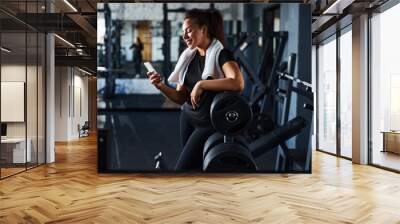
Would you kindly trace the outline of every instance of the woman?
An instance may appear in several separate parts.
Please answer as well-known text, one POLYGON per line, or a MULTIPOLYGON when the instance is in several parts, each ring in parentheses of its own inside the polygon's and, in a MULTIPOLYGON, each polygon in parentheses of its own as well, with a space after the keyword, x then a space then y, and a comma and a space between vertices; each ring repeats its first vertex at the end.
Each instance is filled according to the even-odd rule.
POLYGON ((181 114, 181 137, 183 149, 175 167, 176 170, 200 170, 202 167, 202 154, 204 144, 208 137, 215 132, 211 124, 209 116, 209 110, 200 110, 203 104, 210 104, 203 102, 206 94, 210 92, 214 93, 224 91, 243 91, 244 87, 244 81, 238 65, 235 61, 232 54, 229 50, 223 48, 224 37, 223 30, 223 22, 221 14, 217 11, 193 9, 187 12, 182 26, 183 34, 183 39, 188 47, 180 56, 174 71, 169 77, 169 81, 178 83, 176 89, 171 88, 162 83, 161 76, 155 72, 151 72, 147 73, 152 84, 162 92, 166 97, 179 104, 183 105, 183 110, 181 114))

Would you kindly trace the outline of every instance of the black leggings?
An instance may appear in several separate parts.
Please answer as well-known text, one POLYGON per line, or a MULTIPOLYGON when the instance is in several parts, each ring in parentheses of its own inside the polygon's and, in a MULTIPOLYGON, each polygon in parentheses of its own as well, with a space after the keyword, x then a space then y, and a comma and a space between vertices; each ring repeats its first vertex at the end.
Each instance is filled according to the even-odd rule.
POLYGON ((181 113, 180 128, 181 140, 183 147, 182 151, 175 167, 175 171, 188 170, 202 170, 203 158, 203 148, 206 141, 208 137, 212 135, 215 131, 213 128, 209 119, 200 122, 194 119, 186 113, 188 112, 184 110, 181 113))

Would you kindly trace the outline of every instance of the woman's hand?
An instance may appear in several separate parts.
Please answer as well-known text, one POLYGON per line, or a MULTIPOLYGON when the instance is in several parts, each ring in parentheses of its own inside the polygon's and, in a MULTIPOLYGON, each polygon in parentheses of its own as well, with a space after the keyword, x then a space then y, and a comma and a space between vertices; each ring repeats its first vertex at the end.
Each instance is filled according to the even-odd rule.
POLYGON ((194 109, 199 106, 200 98, 204 90, 202 87, 202 81, 198 81, 200 82, 197 82, 191 93, 191 102, 194 109))
POLYGON ((150 83, 154 85, 156 88, 160 88, 160 87, 162 83, 162 79, 161 75, 154 71, 150 72, 147 72, 147 76, 149 77, 150 81, 150 83))

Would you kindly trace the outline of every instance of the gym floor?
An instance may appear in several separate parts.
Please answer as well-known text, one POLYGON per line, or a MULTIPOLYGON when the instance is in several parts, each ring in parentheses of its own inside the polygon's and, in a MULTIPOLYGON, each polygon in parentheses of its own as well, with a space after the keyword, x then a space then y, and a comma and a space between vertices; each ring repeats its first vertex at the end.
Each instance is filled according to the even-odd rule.
POLYGON ((96 166, 96 135, 75 141, 56 145, 56 163, 42 166, 0 181, 0 223, 129 223, 304 223, 398 223, 400 219, 400 199, 400 180, 398 174, 369 166, 356 165, 347 160, 313 151, 313 174, 271 174, 187 175, 125 174, 98 174, 96 166))

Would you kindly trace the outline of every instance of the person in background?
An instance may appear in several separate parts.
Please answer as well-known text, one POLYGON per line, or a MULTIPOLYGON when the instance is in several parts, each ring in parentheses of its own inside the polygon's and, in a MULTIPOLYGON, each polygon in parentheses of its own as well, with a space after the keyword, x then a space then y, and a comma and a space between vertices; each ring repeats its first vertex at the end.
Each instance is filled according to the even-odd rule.
POLYGON ((136 78, 139 78, 141 74, 142 58, 142 51, 144 47, 139 37, 137 37, 135 42, 130 46, 130 49, 133 49, 133 60, 136 76, 136 78))

